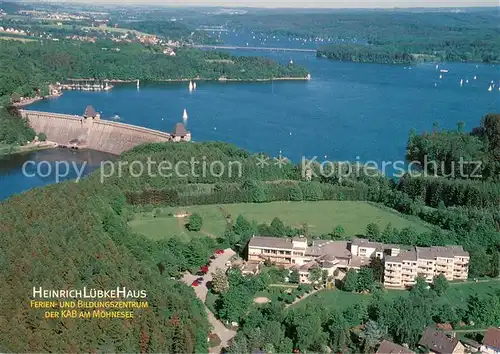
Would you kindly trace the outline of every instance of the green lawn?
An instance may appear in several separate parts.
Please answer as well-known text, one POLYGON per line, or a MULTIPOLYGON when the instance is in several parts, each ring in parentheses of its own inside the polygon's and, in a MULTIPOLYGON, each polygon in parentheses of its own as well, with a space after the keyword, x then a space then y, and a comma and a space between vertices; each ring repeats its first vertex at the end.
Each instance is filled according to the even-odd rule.
MULTIPOLYGON (((423 223, 405 218, 396 212, 379 207, 366 202, 346 201, 316 201, 314 202, 283 202, 261 203, 256 204, 248 203, 166 208, 162 208, 162 215, 183 211, 199 213, 203 219, 203 224, 202 234, 209 235, 221 235, 224 231, 226 222, 221 208, 235 220, 238 215, 242 215, 249 220, 261 223, 270 223, 274 217, 280 218, 285 224, 295 227, 299 227, 304 223, 308 223, 310 234, 321 234, 331 232, 337 225, 341 225, 349 236, 364 234, 367 224, 376 222, 382 230, 389 223, 396 228, 412 227, 419 232, 428 231, 427 226, 423 223)), ((182 223, 177 218, 165 216, 154 218, 150 215, 133 220, 130 224, 134 230, 154 239, 163 238, 167 234, 174 235, 183 233, 186 237, 197 236, 186 231, 182 223)))
MULTIPOLYGON (((337 289, 331 290, 322 290, 293 306, 306 306, 306 304, 311 303, 322 308, 336 308, 342 310, 356 304, 361 303, 368 304, 372 297, 370 294, 360 294, 347 292, 337 289)), ((493 294, 500 289, 500 281, 496 280, 489 280, 491 281, 480 283, 469 282, 459 283, 452 283, 445 294, 437 301, 438 305, 447 302, 454 307, 458 305, 462 307, 466 306, 466 301, 471 294, 493 294)), ((385 293, 386 298, 393 299, 402 296, 407 296, 410 291, 402 290, 390 290, 385 293)))
MULTIPOLYGON (((342 310, 354 305, 363 303, 368 306, 373 296, 369 294, 362 294, 347 292, 335 288, 330 290, 322 290, 314 294, 294 305, 291 307, 298 307, 305 306, 309 303, 312 303, 316 306, 327 309, 330 308, 334 308, 342 310)), ((388 290, 385 295, 388 298, 396 298, 400 296, 406 296, 409 292, 402 290, 388 290)))

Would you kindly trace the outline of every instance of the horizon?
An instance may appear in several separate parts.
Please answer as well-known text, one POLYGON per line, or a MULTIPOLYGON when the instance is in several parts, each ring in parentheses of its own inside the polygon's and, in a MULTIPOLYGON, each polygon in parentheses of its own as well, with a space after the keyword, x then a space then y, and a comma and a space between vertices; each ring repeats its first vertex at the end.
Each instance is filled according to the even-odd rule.
POLYGON ((36 3, 52 2, 55 3, 74 3, 94 5, 135 5, 173 7, 214 7, 266 9, 391 9, 446 8, 450 9, 457 8, 499 7, 497 0, 440 0, 436 1, 424 0, 360 0, 356 1, 344 0, 337 0, 333 1, 325 0, 296 1, 270 0, 269 1, 263 0, 171 0, 167 3, 163 0, 72 0, 68 2, 59 0, 49 1, 33 0, 29 2, 36 3))

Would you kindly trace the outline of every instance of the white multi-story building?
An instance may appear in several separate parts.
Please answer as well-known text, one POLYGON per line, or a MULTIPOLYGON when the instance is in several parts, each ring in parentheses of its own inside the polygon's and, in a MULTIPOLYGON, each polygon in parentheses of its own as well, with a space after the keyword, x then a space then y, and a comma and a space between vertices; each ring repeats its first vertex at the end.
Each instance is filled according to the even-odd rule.
POLYGON ((338 241, 314 240, 310 246, 306 237, 285 238, 254 236, 248 243, 248 262, 260 262, 268 260, 274 263, 298 270, 301 282, 307 283, 310 269, 316 267, 327 270, 329 275, 333 275, 336 269, 344 271, 351 269, 358 269, 369 264, 372 258, 380 258, 385 266, 383 283, 386 287, 401 288, 412 286, 415 282, 415 278, 420 275, 424 277, 430 283, 437 274, 444 274, 447 280, 466 280, 468 275, 469 254, 460 246, 434 247, 408 247, 404 249, 398 245, 378 243, 359 238, 355 238, 349 241, 338 241))

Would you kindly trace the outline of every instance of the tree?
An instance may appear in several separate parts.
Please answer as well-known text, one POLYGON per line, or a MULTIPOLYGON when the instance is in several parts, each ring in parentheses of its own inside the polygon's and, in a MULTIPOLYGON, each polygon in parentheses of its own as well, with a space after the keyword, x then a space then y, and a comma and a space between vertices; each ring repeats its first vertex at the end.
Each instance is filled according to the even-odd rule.
POLYGON ((370 261, 369 266, 372 270, 373 272, 373 277, 376 281, 381 282, 383 282, 384 272, 384 265, 381 259, 376 257, 372 257, 370 261))
POLYGON ((374 223, 371 223, 367 225, 366 232, 370 239, 374 241, 379 241, 380 239, 380 230, 378 225, 374 223))
POLYGON ((314 284, 319 282, 320 281, 322 276, 322 272, 321 268, 317 267, 315 267, 311 269, 310 268, 308 278, 310 282, 314 284))
POLYGON ((364 352, 372 352, 380 343, 384 336, 384 331, 380 327, 377 322, 370 320, 366 323, 363 331, 360 336, 362 340, 363 344, 364 352))
POLYGON ((289 278, 289 282, 291 283, 298 284, 300 281, 300 275, 298 271, 299 270, 294 269, 290 274, 289 278))
POLYGON ((476 246, 469 250, 470 257, 469 268, 469 277, 472 278, 482 277, 488 275, 491 270, 491 264, 490 257, 487 253, 485 248, 480 246, 476 246))
POLYGON ((491 259, 491 271, 490 276, 495 278, 499 276, 500 274, 500 253, 498 250, 494 249, 493 252, 491 259))
POLYGON ((189 217, 188 222, 188 223, 186 226, 189 231, 198 231, 201 229, 203 222, 202 218, 198 213, 194 213, 189 217))
POLYGON ((459 321, 459 317, 458 317, 454 307, 449 304, 449 303, 445 303, 438 307, 437 307, 436 311, 433 317, 434 317, 434 321, 438 323, 454 323, 459 321))
POLYGON ((345 276, 343 280, 343 290, 346 291, 352 292, 357 290, 358 286, 358 275, 355 269, 350 269, 345 276))
POLYGON ((428 292, 429 286, 425 280, 426 279, 419 275, 415 278, 415 283, 409 293, 413 296, 423 298, 427 296, 429 292, 429 290, 428 292))
POLYGON ((216 293, 221 293, 225 292, 229 289, 229 285, 228 278, 226 274, 223 270, 224 269, 217 268, 215 272, 212 275, 212 291, 216 293))
POLYGON ((333 231, 332 235, 332 239, 335 240, 341 240, 345 238, 345 230, 341 225, 337 225, 333 231))
POLYGON ((348 345, 350 339, 349 330, 349 325, 342 313, 335 309, 330 316, 329 320, 330 324, 328 328, 330 343, 331 348, 336 352, 344 352, 345 347, 348 345))
POLYGON ((433 288, 436 292, 438 296, 442 296, 446 291, 448 289, 449 285, 448 281, 444 275, 445 274, 440 274, 436 276, 435 276, 433 280, 433 288))
POLYGON ((45 133, 39 133, 38 136, 39 141, 43 142, 47 140, 47 137, 45 133))
POLYGON ((374 282, 373 269, 369 267, 363 267, 359 270, 357 278, 357 289, 355 289, 359 292, 371 289, 372 286, 374 282))
POLYGON ((274 237, 275 236, 281 237, 286 236, 285 227, 283 223, 279 218, 275 217, 272 221, 270 225, 270 231, 274 237))

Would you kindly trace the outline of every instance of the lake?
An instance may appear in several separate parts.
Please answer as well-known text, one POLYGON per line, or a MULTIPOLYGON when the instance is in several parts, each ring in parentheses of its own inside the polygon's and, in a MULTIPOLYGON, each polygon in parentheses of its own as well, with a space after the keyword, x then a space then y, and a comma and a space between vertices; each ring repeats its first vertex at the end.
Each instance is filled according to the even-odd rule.
MULTIPOLYGON (((438 70, 434 64, 423 64, 410 67, 389 65, 336 62, 318 58, 312 53, 280 52, 262 52, 240 50, 231 52, 237 55, 265 55, 285 64, 292 60, 297 64, 304 66, 311 72, 312 81, 283 81, 264 83, 221 83, 199 82, 196 91, 190 93, 186 84, 142 84, 139 90, 133 85, 119 85, 109 92, 65 92, 62 97, 35 103, 29 109, 81 115, 88 103, 101 112, 103 120, 118 115, 122 122, 170 132, 176 123, 181 121, 183 110, 188 111, 187 127, 195 141, 216 140, 230 142, 254 152, 263 152, 277 157, 279 153, 297 162, 304 156, 309 158, 317 156, 319 161, 326 159, 334 161, 388 161, 403 160, 409 131, 413 128, 420 132, 431 129, 436 120, 441 128, 455 128, 458 121, 464 121, 466 131, 480 124, 480 118, 487 113, 499 111, 499 67, 485 64, 441 63, 438 70), (496 84, 495 89, 489 93, 488 88, 492 79, 496 84), (439 69, 447 69, 448 73, 440 73, 439 69), (460 86, 461 78, 465 83, 460 86)), ((37 186, 54 182, 47 179, 33 182, 33 178, 22 177, 21 166, 11 161, 0 172, 1 198, 37 186)))

